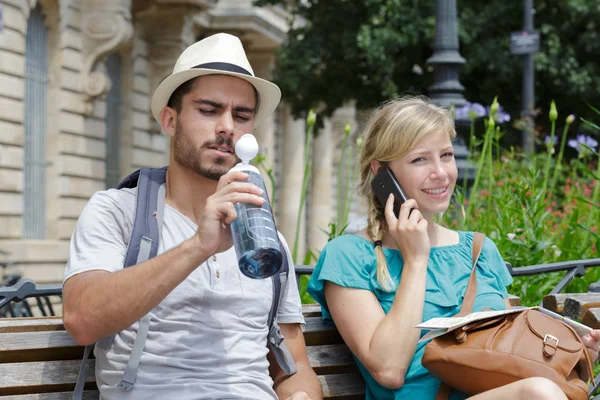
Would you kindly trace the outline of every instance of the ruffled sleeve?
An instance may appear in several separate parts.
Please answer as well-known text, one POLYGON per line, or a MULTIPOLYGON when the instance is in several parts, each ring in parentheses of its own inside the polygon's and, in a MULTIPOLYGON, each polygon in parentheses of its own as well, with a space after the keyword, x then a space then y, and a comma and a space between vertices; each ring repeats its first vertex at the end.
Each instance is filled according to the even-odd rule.
POLYGON ((508 298, 508 293, 506 287, 510 285, 513 281, 513 279, 509 272, 503 259, 497 247, 493 241, 486 237, 480 257, 478 261, 478 272, 483 273, 486 283, 502 294, 504 298, 508 298))
POLYGON ((324 290, 325 281, 329 281, 344 287, 367 290, 372 291, 371 272, 375 266, 376 260, 372 245, 361 238, 348 234, 336 238, 327 244, 321 253, 306 290, 322 307, 323 316, 325 320, 331 321, 331 316, 325 299, 324 290))

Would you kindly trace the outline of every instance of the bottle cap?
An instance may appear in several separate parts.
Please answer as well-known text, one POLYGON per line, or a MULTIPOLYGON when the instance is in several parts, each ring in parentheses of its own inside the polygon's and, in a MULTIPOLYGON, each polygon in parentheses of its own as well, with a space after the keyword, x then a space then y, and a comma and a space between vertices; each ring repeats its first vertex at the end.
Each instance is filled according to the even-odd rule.
POLYGON ((242 160, 242 164, 248 164, 258 153, 259 147, 256 139, 254 135, 247 133, 240 138, 235 145, 235 152, 238 157, 242 160))

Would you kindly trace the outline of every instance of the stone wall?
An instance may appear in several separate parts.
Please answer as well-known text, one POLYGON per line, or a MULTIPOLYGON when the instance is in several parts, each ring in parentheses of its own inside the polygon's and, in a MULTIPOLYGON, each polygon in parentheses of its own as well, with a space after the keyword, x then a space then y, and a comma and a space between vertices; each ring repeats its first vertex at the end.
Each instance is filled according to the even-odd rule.
MULTIPOLYGON (((139 167, 168 165, 169 141, 150 113, 150 97, 157 85, 171 72, 176 59, 183 49, 199 38, 220 31, 229 32, 240 37, 257 76, 270 79, 275 65, 274 52, 285 39, 287 28, 286 14, 280 9, 257 9, 250 0, 171 0, 106 0, 0 0, 4 25, 0 32, 0 250, 11 252, 9 259, 20 264, 6 273, 17 272, 38 282, 61 282, 68 253, 68 243, 79 215, 92 194, 105 189, 106 161, 109 155, 106 140, 107 93, 111 83, 106 74, 106 56, 117 53, 121 56, 120 152, 118 163, 122 177, 139 167), (25 95, 25 59, 27 24, 31 9, 40 3, 48 29, 48 95, 46 117, 46 188, 42 194, 46 200, 46 234, 43 240, 23 240, 24 147, 25 95)), ((255 132, 271 165, 278 163, 276 205, 279 228, 293 246, 300 196, 304 154, 304 121, 293 118, 283 103, 277 113, 255 132)), ((314 142, 313 152, 318 158, 314 166, 308 216, 311 221, 301 221, 299 253, 301 262, 305 249, 320 250, 328 238, 320 231, 335 214, 335 205, 331 201, 336 185, 331 179, 338 145, 340 117, 334 117, 333 124, 328 122, 328 131, 314 142)), ((352 116, 352 110, 346 110, 341 114, 352 116)))

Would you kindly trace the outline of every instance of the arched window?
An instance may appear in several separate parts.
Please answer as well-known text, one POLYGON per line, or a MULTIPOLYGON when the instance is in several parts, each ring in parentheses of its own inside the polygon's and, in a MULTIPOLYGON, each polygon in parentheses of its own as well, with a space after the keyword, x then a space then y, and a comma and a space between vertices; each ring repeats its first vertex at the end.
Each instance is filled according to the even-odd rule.
POLYGON ((106 57, 106 70, 111 82, 111 87, 106 98, 106 155, 105 159, 106 167, 105 183, 107 188, 115 187, 120 181, 121 177, 120 158, 121 136, 121 122, 122 118, 121 113, 122 108, 121 57, 118 53, 113 53, 106 57))
POLYGON ((46 108, 48 80, 47 29, 45 25, 44 17, 39 4, 31 12, 28 21, 26 39, 25 101, 24 142, 24 183, 23 238, 32 239, 44 239, 46 234, 46 108))

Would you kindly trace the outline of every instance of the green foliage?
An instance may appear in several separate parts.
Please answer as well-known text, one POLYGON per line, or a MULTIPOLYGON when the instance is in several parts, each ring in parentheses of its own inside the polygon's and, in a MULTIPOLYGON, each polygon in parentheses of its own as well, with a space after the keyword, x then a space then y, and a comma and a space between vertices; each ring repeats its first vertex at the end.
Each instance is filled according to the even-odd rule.
MULTIPOLYGON (((292 107, 295 115, 301 115, 310 108, 325 104, 322 116, 328 116, 346 100, 357 99, 357 108, 370 108, 395 95, 409 91, 426 94, 434 76, 426 61, 432 55, 435 26, 434 12, 435 0, 254 0, 257 5, 288 4, 297 24, 289 31, 288 40, 278 52, 277 84, 282 88, 284 98, 292 107)), ((600 104, 600 64, 596 61, 600 50, 600 8, 597 0, 536 0, 535 27, 542 33, 541 51, 535 55, 536 96, 545 116, 551 100, 555 99, 566 115, 572 113, 590 120, 592 114, 582 103, 600 104)), ((472 101, 488 101, 496 95, 503 99, 505 108, 514 118, 520 114, 521 107, 520 96, 514 94, 521 93, 522 57, 510 54, 509 32, 522 30, 522 2, 499 0, 460 0, 458 6, 460 53, 468 62, 462 67, 460 80, 465 87, 465 97, 472 101)), ((509 145, 519 143, 519 135, 505 135, 509 145)), ((550 124, 545 120, 544 132, 550 124)))
MULTIPOLYGON (((479 167, 469 198, 465 198, 466 187, 457 191, 456 201, 443 217, 443 223, 451 228, 469 230, 477 230, 485 233, 494 240, 504 258, 515 267, 597 257, 600 240, 597 230, 600 219, 600 184, 597 179, 600 174, 600 166, 597 153, 591 150, 582 157, 573 159, 567 166, 555 159, 553 146, 547 146, 547 152, 527 157, 512 150, 492 155, 492 142, 498 138, 498 128, 488 123, 486 131, 478 143, 484 143, 476 147, 473 161, 479 167), (555 174, 556 169, 562 173, 555 174)), ((560 281, 564 273, 557 273, 526 277, 516 278, 509 291, 521 297, 522 304, 535 305, 560 281)), ((585 277, 576 280, 567 287, 567 292, 586 292, 589 284, 600 279, 600 269, 588 270, 585 277)), ((568 129, 564 128, 562 136, 567 135, 568 129)))

